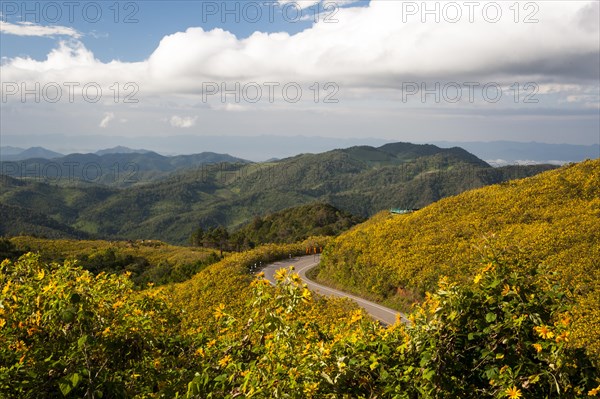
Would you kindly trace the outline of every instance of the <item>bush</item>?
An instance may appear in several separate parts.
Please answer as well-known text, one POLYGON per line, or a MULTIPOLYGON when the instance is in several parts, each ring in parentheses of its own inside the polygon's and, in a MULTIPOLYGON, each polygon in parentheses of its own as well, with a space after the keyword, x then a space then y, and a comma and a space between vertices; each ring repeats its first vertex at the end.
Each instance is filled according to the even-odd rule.
POLYGON ((156 292, 134 292, 132 284, 126 275, 110 275, 103 273, 95 276, 71 263, 57 264, 42 264, 38 255, 27 253, 15 262, 4 260, 0 267, 0 397, 36 398, 71 397, 83 398, 156 397, 161 393, 173 398, 173 388, 182 385, 181 380, 189 377, 185 361, 188 344, 178 333, 179 313, 169 307, 165 299, 156 292))

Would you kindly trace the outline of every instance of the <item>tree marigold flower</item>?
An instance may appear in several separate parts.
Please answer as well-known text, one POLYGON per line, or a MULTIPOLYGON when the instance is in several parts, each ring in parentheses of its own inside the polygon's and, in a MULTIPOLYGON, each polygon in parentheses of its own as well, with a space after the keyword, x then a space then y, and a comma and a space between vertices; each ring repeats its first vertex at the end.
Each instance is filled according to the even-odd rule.
POLYGON ((224 357, 218 362, 219 366, 224 367, 228 365, 232 359, 230 355, 227 355, 224 357))
POLYGON ((544 339, 550 339, 554 337, 554 333, 545 325, 541 326, 536 326, 534 329, 539 335, 541 337, 544 339))
POLYGON ((568 338, 570 334, 567 330, 556 337, 556 341, 557 343, 564 342, 569 342, 569 338, 568 338))
POLYGON ((507 389, 505 393, 508 398, 515 399, 522 397, 522 392, 515 386, 512 387, 507 389))

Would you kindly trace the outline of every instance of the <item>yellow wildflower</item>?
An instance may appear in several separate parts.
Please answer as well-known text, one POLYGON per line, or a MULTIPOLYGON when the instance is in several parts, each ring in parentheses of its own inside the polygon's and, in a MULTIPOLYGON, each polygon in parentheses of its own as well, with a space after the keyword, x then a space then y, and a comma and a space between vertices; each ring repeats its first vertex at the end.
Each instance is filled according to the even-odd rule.
POLYGON ((227 355, 224 357, 218 362, 219 366, 224 367, 228 365, 226 364, 229 364, 232 359, 233 358, 229 355, 227 355))
POLYGON ((513 388, 508 388, 505 393, 508 398, 515 399, 522 397, 522 392, 515 386, 511 387, 513 388))
POLYGON ((565 342, 569 342, 569 338, 568 338, 570 334, 567 330, 556 337, 556 342, 559 343, 564 341, 565 342))
POLYGON ((542 351, 542 347, 541 345, 536 343, 537 344, 532 344, 532 345, 536 350, 538 353, 542 351))
POLYGON ((287 274, 287 270, 284 268, 280 268, 275 272, 274 276, 277 281, 281 281, 284 280, 287 274))
POLYGON ((309 289, 305 287, 302 292, 302 294, 301 296, 303 301, 307 301, 310 300, 311 296, 310 290, 307 290, 309 289))
POLYGON ((502 296, 507 296, 510 291, 510 286, 508 284, 504 284, 503 291, 501 292, 502 296))
POLYGON ((225 305, 222 303, 218 305, 214 312, 214 317, 218 320, 225 316, 224 309, 225 309, 225 305))
POLYGON ((600 392, 600 384, 599 386, 593 389, 588 392, 588 396, 598 396, 598 395, 600 392))
POLYGON ((474 280, 473 280, 475 284, 477 284, 481 281, 482 277, 482 275, 481 274, 477 274, 474 278, 474 280))
POLYGON ((43 269, 39 271, 36 276, 37 280, 42 280, 45 276, 45 272, 43 269))
POLYGON ((550 339, 554 337, 554 333, 545 325, 541 326, 536 326, 534 329, 539 335, 541 337, 544 339, 550 339))
POLYGON ((318 383, 314 382, 310 382, 312 383, 305 383, 304 388, 304 394, 309 398, 313 397, 313 396, 317 391, 318 387, 318 383))
POLYGON ((360 310, 355 310, 352 314, 351 321, 350 319, 350 324, 352 324, 362 319, 362 311, 360 310))

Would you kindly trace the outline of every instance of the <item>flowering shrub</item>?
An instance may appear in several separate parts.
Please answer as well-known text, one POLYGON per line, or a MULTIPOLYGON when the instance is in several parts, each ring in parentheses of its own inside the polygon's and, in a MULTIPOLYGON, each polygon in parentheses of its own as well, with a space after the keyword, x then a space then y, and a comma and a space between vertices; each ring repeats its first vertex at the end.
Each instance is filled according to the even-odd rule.
POLYGON ((465 287, 442 281, 438 290, 411 314, 409 327, 400 323, 384 328, 367 318, 361 310, 331 314, 334 303, 319 309, 318 300, 306 288, 292 269, 282 270, 276 275, 277 286, 273 287, 260 276, 252 282, 252 312, 250 318, 238 319, 230 314, 225 305, 218 306, 213 313, 220 326, 214 338, 198 349, 197 355, 204 360, 188 387, 187 398, 279 397, 300 398, 481 398, 555 397, 574 398, 597 392, 598 372, 583 351, 569 346, 571 328, 570 299, 545 270, 509 257, 505 259, 491 258, 476 276, 476 285, 465 287))
POLYGON ((572 341, 600 360, 600 252, 600 158, 564 167, 529 178, 487 187, 442 200, 410 215, 391 215, 387 212, 379 214, 370 220, 339 236, 325 249, 318 272, 318 280, 399 308, 408 308, 411 303, 421 301, 426 291, 434 290, 442 275, 462 284, 471 284, 477 270, 472 266, 477 264, 479 254, 472 249, 481 245, 482 239, 494 235, 493 243, 496 248, 518 248, 537 262, 544 263, 557 273, 556 279, 576 295, 576 307, 573 311, 573 330, 572 341))
POLYGON ((69 262, 62 264, 43 264, 38 256, 30 253, 23 255, 17 262, 3 261, 0 268, 0 397, 13 398, 70 397, 79 398, 122 397, 159 397, 160 393, 172 398, 176 386, 189 376, 184 360, 187 345, 177 331, 179 316, 157 292, 139 292, 133 290, 133 285, 127 276, 100 274, 95 276, 69 262))

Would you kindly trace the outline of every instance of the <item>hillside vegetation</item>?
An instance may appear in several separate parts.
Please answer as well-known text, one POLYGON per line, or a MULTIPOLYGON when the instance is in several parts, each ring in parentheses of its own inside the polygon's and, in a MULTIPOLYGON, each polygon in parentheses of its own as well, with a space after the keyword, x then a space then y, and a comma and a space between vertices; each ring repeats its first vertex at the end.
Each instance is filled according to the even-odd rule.
MULTIPOLYGON (((516 178, 531 176, 553 167, 547 166, 517 166, 494 168, 461 148, 444 149, 431 145, 418 145, 407 143, 395 143, 376 148, 365 146, 331 151, 319 154, 304 154, 278 161, 253 164, 235 163, 204 164, 200 167, 183 162, 166 177, 161 161, 143 161, 147 176, 155 174, 161 178, 147 177, 130 187, 124 188, 83 181, 19 179, 3 176, 0 180, 0 204, 19 208, 21 213, 30 212, 42 226, 35 233, 52 237, 76 238, 87 237, 106 239, 157 239, 176 244, 188 244, 190 235, 200 227, 222 226, 234 230, 259 217, 288 208, 319 202, 327 203, 341 210, 363 217, 369 217, 383 209, 396 208, 420 208, 440 199, 472 189, 516 178)), ((0 220, 0 231, 8 236, 34 231, 29 218, 13 216, 5 222, 0 220)), ((147 157, 153 154, 119 154, 130 157, 147 157)))
POLYGON ((55 183, 64 184, 77 182, 86 183, 96 183, 118 187, 126 187, 167 177, 171 173, 181 169, 200 168, 210 165, 222 163, 243 164, 250 162, 225 154, 206 152, 190 155, 164 156, 151 151, 137 152, 106 152, 81 154, 77 153, 65 155, 49 152, 43 148, 41 154, 37 154, 34 147, 17 156, 3 156, 0 162, 0 168, 3 174, 11 177, 42 181, 47 180, 55 183))
POLYGON ((508 249, 519 252, 532 263, 545 265, 576 299, 576 341, 596 356, 600 356, 600 197, 600 160, 593 160, 567 166, 526 179, 508 182, 467 192, 441 201, 409 215, 393 215, 383 212, 335 239, 324 251, 322 263, 318 271, 319 280, 401 308, 417 300, 421 300, 425 292, 433 289, 442 276, 449 276, 451 280, 466 284, 472 283, 480 278, 473 266, 479 254, 491 246, 499 250, 508 249))
POLYGON ((192 235, 190 239, 192 245, 239 251, 252 248, 256 246, 271 243, 295 243, 306 239, 312 236, 335 236, 364 220, 365 219, 340 210, 330 205, 322 203, 314 203, 290 208, 261 217, 257 216, 250 222, 232 232, 222 227, 198 228, 192 235))
POLYGON ((184 281, 188 279, 210 264, 217 262, 221 259, 212 249, 172 246, 159 241, 140 240, 136 241, 107 241, 99 240, 45 239, 26 236, 12 237, 8 242, 12 245, 13 252, 19 254, 32 251, 40 254, 42 261, 47 262, 77 261, 78 265, 95 274, 104 273, 121 273, 128 272, 131 279, 137 287, 145 287, 147 283, 162 284, 184 281))
POLYGON ((47 264, 30 252, 14 262, 5 260, 0 267, 0 397, 35 399, 42 397, 93 398, 271 398, 454 398, 576 398, 597 396, 600 389, 597 366, 582 351, 570 346, 572 301, 546 271, 510 253, 487 258, 479 268, 480 280, 472 287, 443 282, 410 317, 412 324, 382 327, 346 301, 315 297, 292 270, 279 270, 275 287, 259 275, 253 279, 247 272, 250 265, 302 252, 304 245, 325 244, 319 239, 307 243, 265 246, 242 254, 235 254, 201 271, 190 281, 157 289, 135 290, 127 275, 91 274, 70 262, 47 264))

